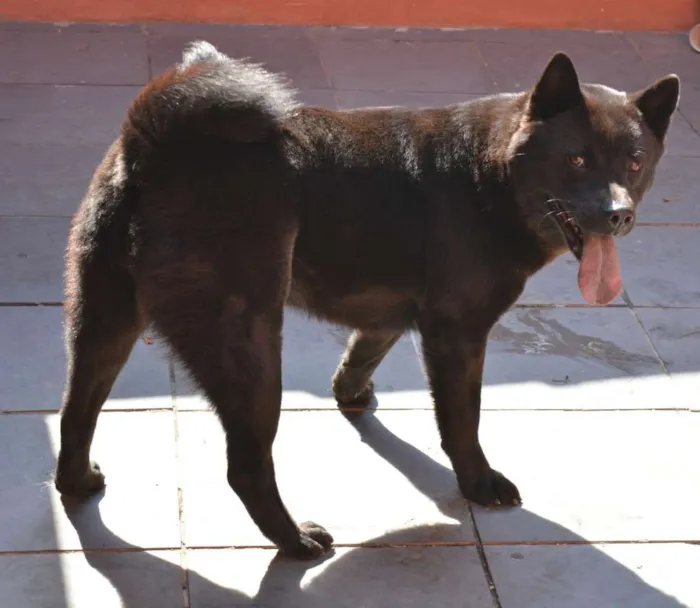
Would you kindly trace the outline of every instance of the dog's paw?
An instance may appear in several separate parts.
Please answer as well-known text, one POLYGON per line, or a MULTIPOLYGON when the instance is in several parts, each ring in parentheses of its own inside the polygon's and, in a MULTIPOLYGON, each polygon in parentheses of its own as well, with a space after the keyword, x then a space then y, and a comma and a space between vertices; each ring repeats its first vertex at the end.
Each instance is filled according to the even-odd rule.
POLYGON ((362 387, 354 386, 348 383, 343 383, 342 378, 333 381, 333 390, 335 398, 339 405, 344 406, 367 407, 370 403, 374 395, 374 382, 370 380, 362 387))
POLYGON ((78 497, 88 497, 97 493, 105 488, 105 477, 101 472, 98 463, 91 462, 89 469, 83 473, 78 475, 72 473, 68 473, 58 470, 55 479, 55 486, 58 491, 65 496, 78 497))
POLYGON ((298 543, 293 549, 287 550, 283 550, 284 553, 301 560, 312 560, 320 557, 327 553, 332 549, 333 537, 321 526, 312 522, 299 523, 300 534, 298 543))
POLYGON ((466 481, 460 480, 459 483, 461 491, 464 497, 473 502, 486 507, 501 507, 518 506, 522 504, 520 494, 516 486, 501 473, 493 469, 489 469, 477 479, 466 481))

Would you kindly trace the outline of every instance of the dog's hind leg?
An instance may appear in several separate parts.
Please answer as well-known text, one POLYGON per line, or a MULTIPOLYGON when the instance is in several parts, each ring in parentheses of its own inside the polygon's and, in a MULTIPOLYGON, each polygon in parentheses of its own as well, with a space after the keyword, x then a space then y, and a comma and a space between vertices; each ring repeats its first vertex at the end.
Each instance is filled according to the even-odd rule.
POLYGON ((348 341, 345 352, 332 380, 332 388, 337 401, 342 405, 357 405, 364 406, 368 404, 373 393, 372 375, 389 351, 402 335, 402 331, 370 332, 356 329, 351 335, 348 341))
POLYGON ((72 231, 66 270, 66 296, 64 304, 64 333, 67 358, 67 375, 61 419, 61 440, 55 482, 57 489, 67 495, 89 495, 104 487, 104 478, 96 464, 90 462, 89 453, 99 413, 144 324, 138 310, 133 280, 126 269, 119 268, 109 254, 93 248, 86 252, 82 227, 78 224, 72 231))
POLYGON ((169 296, 160 298, 155 292, 145 298, 148 314, 160 334, 164 336, 216 411, 226 434, 228 468, 227 479, 261 532, 285 553, 300 559, 314 559, 329 550, 333 539, 322 527, 311 523, 297 524, 289 514, 281 498, 276 480, 272 449, 279 422, 281 406, 281 337, 284 305, 291 273, 291 251, 280 251, 279 238, 267 239, 232 240, 217 253, 227 262, 226 266, 208 265, 205 261, 195 269, 184 264, 179 268, 171 268, 166 276, 160 271, 159 284, 152 289, 169 296))

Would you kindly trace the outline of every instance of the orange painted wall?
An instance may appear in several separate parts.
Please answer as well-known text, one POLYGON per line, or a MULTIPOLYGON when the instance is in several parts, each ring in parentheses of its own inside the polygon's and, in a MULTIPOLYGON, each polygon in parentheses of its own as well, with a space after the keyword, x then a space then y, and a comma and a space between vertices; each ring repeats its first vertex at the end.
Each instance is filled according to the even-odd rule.
POLYGON ((560 27, 590 29, 640 30, 686 30, 700 20, 700 0, 0 0, 0 18, 6 20, 45 21, 184 21, 291 24, 474 27, 560 27))

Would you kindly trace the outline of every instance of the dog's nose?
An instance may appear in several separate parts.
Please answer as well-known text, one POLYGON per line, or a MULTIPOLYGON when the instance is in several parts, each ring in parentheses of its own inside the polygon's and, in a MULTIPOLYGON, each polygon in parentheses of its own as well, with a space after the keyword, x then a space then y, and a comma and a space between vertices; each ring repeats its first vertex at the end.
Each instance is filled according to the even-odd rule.
POLYGON ((610 227, 615 235, 622 235, 628 233, 633 227, 635 216, 634 211, 629 209, 617 209, 609 212, 608 215, 608 222, 610 227))

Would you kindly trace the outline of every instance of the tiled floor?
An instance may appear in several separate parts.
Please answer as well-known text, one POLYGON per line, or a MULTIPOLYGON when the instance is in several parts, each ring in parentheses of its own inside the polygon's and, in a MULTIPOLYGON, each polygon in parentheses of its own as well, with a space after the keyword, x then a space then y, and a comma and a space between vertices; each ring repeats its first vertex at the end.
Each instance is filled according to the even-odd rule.
POLYGON ((683 35, 475 30, 456 31, 198 26, 55 26, 0 23, 0 357, 0 605, 14 608, 123 607, 210 608, 253 605, 269 608, 403 607, 538 608, 700 608, 700 309, 700 204, 696 182, 700 167, 700 56, 692 54, 683 35), (139 342, 100 419, 93 449, 109 481, 104 495, 80 507, 64 503, 51 485, 57 441, 57 417, 64 371, 60 308, 62 256, 69 219, 128 104, 148 77, 177 59, 186 40, 206 38, 233 55, 249 56, 291 76, 307 102, 331 107, 442 104, 489 92, 528 87, 550 54, 562 48, 572 55, 583 79, 634 89, 672 71, 683 76, 682 100, 656 184, 644 202, 639 229, 620 243, 626 292, 610 308, 585 308, 576 288, 571 258, 561 259, 532 281, 518 306, 494 329, 487 360, 482 439, 493 464, 519 482, 524 508, 500 513, 471 507, 462 500, 438 440, 414 336, 402 338, 377 372, 378 410, 358 417, 343 417, 330 397, 329 384, 347 332, 289 315, 285 332, 284 411, 275 448, 281 490, 295 518, 317 520, 331 530, 340 545, 323 563, 303 564, 278 559, 226 484, 223 437, 217 421, 159 345, 139 342))

